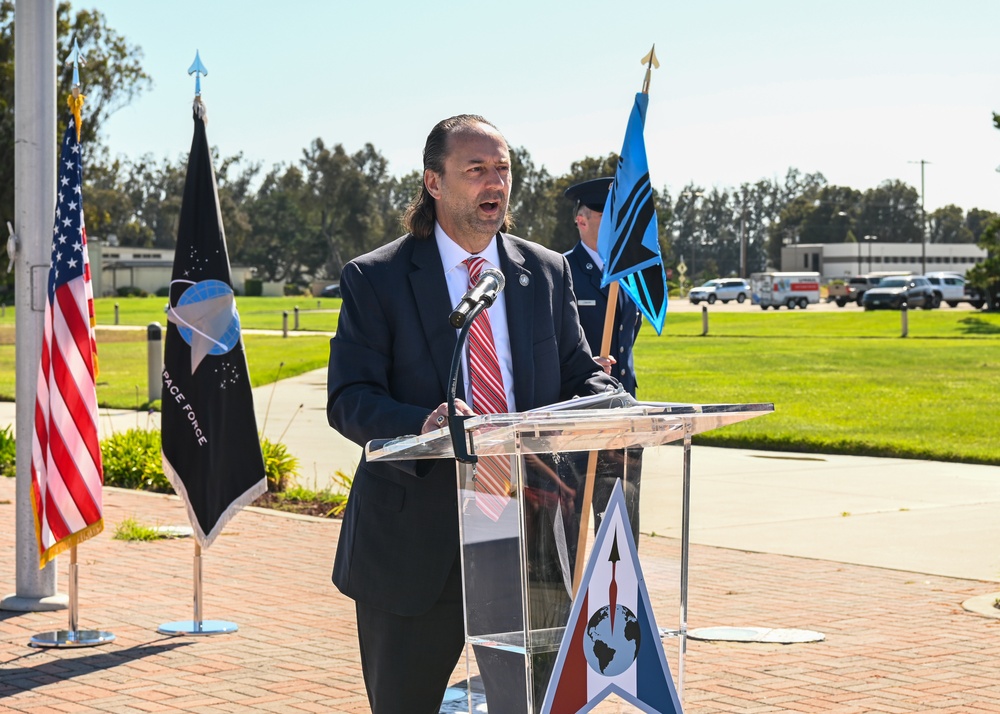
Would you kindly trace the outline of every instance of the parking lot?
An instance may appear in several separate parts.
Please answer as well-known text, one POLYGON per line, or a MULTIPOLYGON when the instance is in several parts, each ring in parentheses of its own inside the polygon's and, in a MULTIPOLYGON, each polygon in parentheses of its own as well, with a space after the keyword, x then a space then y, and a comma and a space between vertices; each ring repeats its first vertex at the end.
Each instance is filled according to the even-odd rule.
MULTIPOLYGON (((693 306, 686 297, 682 298, 671 295, 668 308, 670 313, 675 313, 701 312, 703 305, 711 312, 739 312, 752 311, 761 312, 761 308, 748 301, 742 304, 732 301, 726 304, 717 301, 713 306, 702 303, 693 306)), ((865 312, 862 308, 854 304, 849 304, 842 308, 833 303, 822 300, 816 304, 809 305, 806 312, 815 311, 825 312, 850 311, 865 312)), ((960 303, 957 307, 953 308, 943 304, 939 309, 945 312, 954 311, 970 311, 974 309, 967 303, 960 303)), ((787 308, 781 308, 780 312, 785 312, 787 308)), ((770 309, 765 312, 772 312, 770 309)))

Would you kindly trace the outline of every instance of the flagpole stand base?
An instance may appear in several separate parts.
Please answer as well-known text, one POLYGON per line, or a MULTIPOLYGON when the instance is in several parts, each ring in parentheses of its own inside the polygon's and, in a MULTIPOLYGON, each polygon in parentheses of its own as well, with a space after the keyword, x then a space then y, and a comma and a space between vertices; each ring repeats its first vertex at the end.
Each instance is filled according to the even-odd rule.
POLYGON ((164 623, 157 628, 158 633, 172 636, 189 635, 197 636, 223 634, 232 633, 238 631, 238 626, 233 622, 214 620, 204 620, 200 621, 187 620, 164 623))
POLYGON ((87 647, 107 644, 116 640, 115 635, 109 632, 94 630, 58 630, 33 635, 29 641, 29 646, 43 648, 66 648, 87 647))

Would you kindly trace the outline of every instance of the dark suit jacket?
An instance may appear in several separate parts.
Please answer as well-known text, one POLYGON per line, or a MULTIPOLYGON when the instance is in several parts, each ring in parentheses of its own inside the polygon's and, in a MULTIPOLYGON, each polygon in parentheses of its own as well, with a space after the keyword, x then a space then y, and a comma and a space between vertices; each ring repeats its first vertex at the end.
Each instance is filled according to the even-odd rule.
MULTIPOLYGON (((336 336, 332 339, 328 379, 328 420, 335 429, 359 445, 374 439, 418 434, 427 414, 447 399, 448 377, 457 334, 447 319, 452 310, 442 264, 434 239, 418 239, 408 235, 348 263, 341 275, 343 302, 336 336)), ((416 615, 427 611, 440 596, 459 546, 455 465, 451 460, 382 463, 362 461, 355 474, 338 545, 332 580, 345 595, 399 615, 416 615)), ((601 392, 616 382, 599 370, 585 344, 572 295, 570 271, 563 255, 507 234, 498 234, 499 256, 507 286, 501 294, 506 303, 512 355, 516 406, 519 412, 581 395, 601 392)))
MULTIPOLYGON (((608 298, 608 287, 601 288, 602 272, 579 241, 574 249, 565 254, 572 270, 574 289, 577 298, 580 322, 594 355, 600 351, 603 335, 608 298)), ((611 355, 618 361, 611 372, 631 395, 635 396, 637 384, 634 366, 633 348, 641 323, 641 315, 636 304, 620 289, 611 345, 611 355)))

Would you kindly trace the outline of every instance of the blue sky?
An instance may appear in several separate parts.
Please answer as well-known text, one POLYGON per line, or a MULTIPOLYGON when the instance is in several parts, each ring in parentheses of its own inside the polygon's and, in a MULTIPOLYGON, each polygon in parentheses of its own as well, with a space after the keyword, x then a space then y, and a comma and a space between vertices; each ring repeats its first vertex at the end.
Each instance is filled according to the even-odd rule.
POLYGON ((501 3, 296 0, 262 5, 231 0, 174 0, 152 3, 129 0, 100 0, 95 4, 114 28, 140 47, 155 86, 109 121, 104 134, 114 153, 175 158, 189 149, 194 79, 186 74, 197 49, 209 72, 201 87, 209 112, 209 139, 225 156, 240 152, 265 166, 298 161, 304 148, 317 137, 353 152, 369 141, 390 161, 390 173, 400 175, 420 167, 420 155, 428 130, 441 118, 465 112, 482 114, 495 123, 513 146, 526 146, 536 163, 559 175, 576 159, 620 150, 632 98, 643 82, 640 59, 655 41, 661 66, 653 75, 645 134, 652 182, 676 192, 689 181, 722 188, 784 175, 789 166, 823 173, 830 182, 867 190, 886 179, 901 179, 920 189, 920 159, 925 159, 925 195, 928 211, 946 204, 1000 210, 1000 132, 992 127, 991 111, 1000 112, 1000 68, 996 30, 1000 25, 1000 2, 993 0, 842 0, 837 3, 783 0, 619 1, 510 0, 501 3))

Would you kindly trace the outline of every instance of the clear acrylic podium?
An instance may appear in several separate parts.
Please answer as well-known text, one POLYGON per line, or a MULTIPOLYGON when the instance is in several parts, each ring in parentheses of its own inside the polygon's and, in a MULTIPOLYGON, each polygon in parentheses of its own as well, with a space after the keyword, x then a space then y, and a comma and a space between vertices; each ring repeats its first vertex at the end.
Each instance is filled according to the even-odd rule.
MULTIPOLYGON (((536 714, 540 709, 572 605, 573 582, 585 478, 591 470, 594 485, 593 512, 600 517, 615 479, 622 478, 627 508, 635 531, 638 525, 638 486, 641 478, 655 480, 663 462, 658 447, 680 443, 681 469, 679 564, 673 569, 678 581, 667 586, 677 593, 677 613, 657 613, 661 637, 678 638, 676 688, 683 697, 684 656, 686 647, 691 465, 691 436, 773 412, 773 404, 717 404, 637 403, 625 394, 619 400, 603 395, 527 412, 476 416, 464 422, 468 451, 479 457, 495 457, 511 466, 511 495, 499 517, 487 515, 477 504, 476 468, 456 459, 468 660, 477 664, 490 712, 536 714)), ((426 435, 369 443, 366 450, 368 461, 455 458, 450 433, 446 428, 426 435)), ((662 586, 646 579, 650 591, 662 586)), ((591 539, 595 528, 592 519, 588 528, 591 539)), ((470 713, 474 702, 470 690, 468 697, 470 713)))

